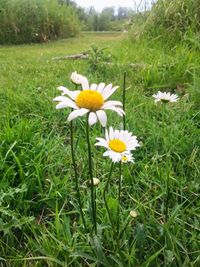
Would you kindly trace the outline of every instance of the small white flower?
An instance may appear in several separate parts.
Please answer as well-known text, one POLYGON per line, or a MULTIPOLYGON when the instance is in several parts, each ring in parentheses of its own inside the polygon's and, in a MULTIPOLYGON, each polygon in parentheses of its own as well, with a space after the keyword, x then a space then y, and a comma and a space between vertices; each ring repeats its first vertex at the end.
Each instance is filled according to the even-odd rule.
POLYGON ((76 70, 75 73, 74 71, 71 75, 71 80, 74 84, 81 85, 84 78, 85 80, 86 78, 87 77, 80 75, 82 74, 78 74, 76 70))
POLYGON ((106 148, 107 150, 103 155, 103 156, 107 156, 114 162, 121 162, 119 161, 125 162, 129 162, 127 161, 133 162, 133 158, 130 152, 132 150, 133 150, 137 149, 135 148, 140 146, 139 144, 136 136, 132 136, 132 133, 123 130, 119 131, 120 130, 115 130, 114 131, 112 127, 110 127, 108 132, 106 129, 105 135, 105 139, 101 138, 96 138, 98 142, 94 145, 98 146, 102 146, 106 148))
POLYGON ((107 122, 107 116, 105 110, 111 110, 117 112, 120 116, 124 116, 124 112, 122 108, 122 103, 119 101, 111 101, 113 100, 107 101, 107 99, 117 90, 118 86, 112 88, 112 84, 105 86, 105 83, 93 84, 89 85, 87 78, 83 78, 82 81, 82 89, 84 90, 79 90, 71 91, 66 88, 62 86, 58 87, 59 90, 62 91, 62 96, 58 96, 52 100, 60 102, 56 105, 56 109, 66 108, 69 107, 75 109, 68 115, 68 122, 78 117, 89 113, 88 119, 89 125, 93 125, 99 120, 102 126, 105 127, 107 122), (69 96, 67 97, 63 95, 69 96))
POLYGON ((175 94, 170 94, 170 92, 162 92, 158 91, 158 93, 153 95, 153 96, 155 99, 156 104, 158 102, 168 103, 166 102, 177 102, 178 100, 178 96, 175 94))
POLYGON ((121 162, 123 163, 132 162, 133 163, 134 162, 134 158, 133 158, 132 154, 124 153, 126 154, 122 154, 121 158, 121 162))

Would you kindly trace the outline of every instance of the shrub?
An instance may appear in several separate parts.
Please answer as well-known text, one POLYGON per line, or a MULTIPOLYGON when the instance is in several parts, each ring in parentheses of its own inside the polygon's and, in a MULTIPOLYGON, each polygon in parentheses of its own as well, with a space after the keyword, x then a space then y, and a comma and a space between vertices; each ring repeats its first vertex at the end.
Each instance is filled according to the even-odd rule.
POLYGON ((0 5, 0 43, 3 44, 11 43, 16 44, 22 43, 39 42, 45 42, 52 39, 63 38, 74 36, 79 30, 79 23, 75 12, 72 7, 64 5, 60 5, 56 0, 1 0, 0 5))

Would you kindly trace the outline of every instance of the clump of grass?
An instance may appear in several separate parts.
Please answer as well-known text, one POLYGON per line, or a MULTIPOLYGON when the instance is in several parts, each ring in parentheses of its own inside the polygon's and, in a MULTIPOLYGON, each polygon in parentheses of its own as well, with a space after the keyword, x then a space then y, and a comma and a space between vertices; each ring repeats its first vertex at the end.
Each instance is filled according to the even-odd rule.
POLYGON ((172 43, 177 42, 181 40, 188 39, 193 39, 197 35, 199 36, 200 29, 199 25, 200 15, 200 10, 199 8, 200 4, 200 0, 157 0, 153 5, 151 10, 136 15, 134 21, 133 30, 133 35, 140 36, 147 36, 151 38, 158 38, 167 40, 168 43, 172 43), (139 29, 136 34, 134 28, 139 29))

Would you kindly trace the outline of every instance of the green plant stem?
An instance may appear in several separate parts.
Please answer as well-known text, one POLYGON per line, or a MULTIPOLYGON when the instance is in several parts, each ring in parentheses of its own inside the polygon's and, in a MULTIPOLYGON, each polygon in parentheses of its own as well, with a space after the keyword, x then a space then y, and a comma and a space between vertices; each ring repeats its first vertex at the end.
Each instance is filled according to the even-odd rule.
MULTIPOLYGON (((125 109, 126 97, 126 74, 127 74, 125 70, 123 78, 123 109, 125 113, 125 109)), ((123 128, 125 131, 126 127, 126 117, 124 113, 123 118, 123 128)))
POLYGON ((124 227, 121 231, 118 236, 118 240, 120 240, 121 239, 123 234, 125 231, 127 227, 130 223, 130 221, 132 220, 128 219, 124 227))
POLYGON ((89 170, 89 174, 91 186, 90 185, 91 191, 91 203, 92 211, 93 223, 95 234, 97 234, 97 230, 96 213, 96 206, 95 201, 96 203, 95 194, 95 193, 93 181, 92 164, 92 158, 90 142, 90 135, 88 119, 89 114, 87 117, 86 126, 86 133, 88 149, 88 158, 89 170))
POLYGON ((71 121, 70 124, 70 129, 71 145, 71 151, 72 163, 74 170, 75 180, 75 184, 77 196, 81 218, 85 229, 87 232, 87 227, 85 221, 83 212, 81 199, 79 186, 78 179, 78 175, 76 163, 74 149, 74 144, 73 127, 73 121, 71 121))
POLYGON ((120 160, 119 165, 119 177, 118 192, 118 203, 117 218, 117 235, 119 234, 120 222, 120 211, 121 195, 121 178, 122 168, 121 164, 122 164, 120 160))
POLYGON ((109 219, 113 230, 114 230, 114 223, 113 223, 109 208, 107 203, 106 196, 106 192, 108 192, 108 185, 109 185, 112 174, 113 168, 113 163, 112 161, 111 165, 108 178, 106 184, 106 185, 103 192, 103 196, 106 209, 106 210, 108 214, 109 219))
POLYGON ((168 221, 169 213, 169 202, 170 194, 169 179, 169 174, 167 178, 166 194, 165 209, 165 221, 167 222, 168 221))

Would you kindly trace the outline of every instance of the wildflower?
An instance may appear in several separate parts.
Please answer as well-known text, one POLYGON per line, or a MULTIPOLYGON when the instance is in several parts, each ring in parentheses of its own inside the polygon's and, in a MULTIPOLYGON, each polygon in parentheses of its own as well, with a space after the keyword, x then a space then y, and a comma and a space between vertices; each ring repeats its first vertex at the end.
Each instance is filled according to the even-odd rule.
POLYGON ((107 150, 103 155, 103 156, 107 156, 114 162, 121 162, 119 161, 125 162, 129 162, 127 161, 133 162, 133 158, 130 152, 132 150, 133 150, 137 149, 135 148, 140 146, 139 144, 136 136, 132 136, 132 133, 123 130, 119 131, 120 130, 115 130, 114 131, 112 127, 110 127, 108 132, 106 129, 105 138, 106 139, 100 138, 96 138, 98 142, 94 145, 98 146, 102 146, 106 148, 107 150))
POLYGON ((138 214, 135 212, 137 211, 131 210, 129 214, 131 217, 136 218, 138 214))
POLYGON ((162 92, 158 91, 158 93, 153 95, 153 96, 155 99, 155 101, 156 103, 161 101, 161 102, 165 103, 172 102, 177 102, 178 98, 179 97, 175 94, 170 94, 170 92, 162 92))
POLYGON ((82 89, 84 90, 79 90, 71 91, 66 88, 62 86, 57 88, 64 93, 62 95, 52 99, 59 102, 55 108, 58 109, 69 107, 75 109, 70 113, 68 117, 68 122, 78 117, 89 113, 88 119, 89 125, 93 125, 99 120, 102 126, 105 127, 107 122, 107 116, 105 110, 112 110, 116 112, 121 116, 123 116, 125 111, 121 108, 122 104, 120 101, 105 101, 117 90, 118 86, 112 88, 112 84, 105 86, 105 83, 93 84, 89 85, 87 78, 82 78, 82 89), (69 96, 67 97, 63 95, 69 96))
POLYGON ((132 154, 131 154, 126 153, 122 155, 121 158, 121 162, 123 163, 132 162, 133 163, 134 162, 134 158, 133 158, 132 154))
POLYGON ((75 73, 74 71, 71 75, 71 80, 74 84, 81 85, 84 78, 85 80, 86 78, 87 77, 80 75, 82 74, 78 74, 76 70, 75 73))

